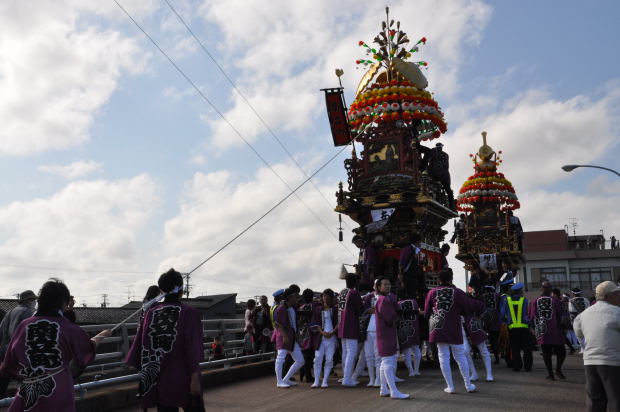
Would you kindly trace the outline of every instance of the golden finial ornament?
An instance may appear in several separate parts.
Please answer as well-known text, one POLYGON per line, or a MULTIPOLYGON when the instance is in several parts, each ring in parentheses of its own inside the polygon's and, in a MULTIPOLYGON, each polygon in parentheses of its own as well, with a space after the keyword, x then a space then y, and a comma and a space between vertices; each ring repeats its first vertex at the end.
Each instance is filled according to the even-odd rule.
POLYGON ((492 148, 487 144, 487 133, 485 130, 481 133, 483 141, 482 146, 478 150, 476 157, 476 162, 481 170, 488 171, 494 171, 496 168, 496 154, 492 148))

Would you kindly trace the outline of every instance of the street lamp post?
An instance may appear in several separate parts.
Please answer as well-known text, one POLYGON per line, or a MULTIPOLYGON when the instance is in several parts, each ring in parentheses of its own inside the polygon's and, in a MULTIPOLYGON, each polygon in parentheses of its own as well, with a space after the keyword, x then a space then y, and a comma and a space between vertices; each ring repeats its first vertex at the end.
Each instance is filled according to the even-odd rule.
POLYGON ((615 174, 619 177, 620 177, 620 173, 612 169, 604 167, 592 165, 565 165, 561 168, 566 172, 570 172, 575 169, 578 168, 583 167, 596 168, 606 170, 611 172, 615 174))

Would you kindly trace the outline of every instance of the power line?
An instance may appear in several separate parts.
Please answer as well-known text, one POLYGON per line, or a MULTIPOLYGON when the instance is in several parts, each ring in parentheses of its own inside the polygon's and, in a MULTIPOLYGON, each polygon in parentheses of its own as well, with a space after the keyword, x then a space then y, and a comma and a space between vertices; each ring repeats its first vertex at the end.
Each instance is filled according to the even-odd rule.
POLYGON ((153 271, 138 271, 116 270, 103 269, 99 270, 95 269, 83 269, 60 267, 54 267, 38 266, 24 265, 6 264, 0 263, 0 267, 7 267, 28 269, 39 270, 43 270, 63 272, 73 272, 96 273, 114 273, 137 274, 151 274, 156 273, 153 271))
POLYGON ((291 192, 302 204, 336 240, 348 252, 353 256, 358 257, 341 242, 339 242, 338 235, 333 232, 326 224, 296 193, 293 189, 254 147, 238 130, 214 104, 176 63, 159 45, 145 30, 127 11, 117 0, 113 0, 117 5, 129 18, 134 24, 151 42, 170 63, 185 79, 197 92, 202 98, 218 115, 251 150, 291 192))
POLYGON ((349 145, 345 145, 325 163, 313 173, 308 178, 302 182, 288 194, 279 201, 248 226, 204 260, 188 273, 191 274, 210 260, 223 250, 248 231, 270 213, 278 207, 306 183, 317 174, 343 152, 349 145))
MULTIPOLYGON (((211 60, 234 89, 255 115, 260 121, 269 133, 276 141, 283 150, 307 179, 308 176, 307 172, 302 167, 293 155, 260 114, 241 90, 209 51, 202 41, 198 37, 182 17, 168 0, 164 0, 168 6, 191 35, 205 53, 211 60)), ((331 209, 333 206, 329 201, 324 194, 314 182, 309 181, 331 209)), ((344 225, 351 229, 345 220, 344 225)))

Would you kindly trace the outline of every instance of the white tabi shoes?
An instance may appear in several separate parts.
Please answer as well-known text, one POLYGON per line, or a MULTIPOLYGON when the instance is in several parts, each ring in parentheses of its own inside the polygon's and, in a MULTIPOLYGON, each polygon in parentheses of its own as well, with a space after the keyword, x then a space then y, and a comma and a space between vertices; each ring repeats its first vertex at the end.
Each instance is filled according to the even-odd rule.
POLYGON ((398 392, 389 395, 393 399, 409 399, 410 397, 410 395, 409 394, 405 394, 398 391, 398 392))

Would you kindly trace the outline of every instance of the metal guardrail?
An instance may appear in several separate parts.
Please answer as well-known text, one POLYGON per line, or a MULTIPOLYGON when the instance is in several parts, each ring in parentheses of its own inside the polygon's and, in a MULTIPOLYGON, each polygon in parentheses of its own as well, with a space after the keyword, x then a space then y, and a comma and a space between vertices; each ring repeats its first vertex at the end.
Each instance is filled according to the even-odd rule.
MULTIPOLYGON (((242 352, 243 339, 234 339, 238 333, 244 333, 244 328, 237 326, 246 324, 244 319, 233 318, 235 319, 216 319, 202 320, 203 336, 207 341, 203 343, 205 351, 210 348, 215 336, 220 335, 224 336, 224 346, 225 354, 232 356, 225 359, 214 361, 201 362, 201 368, 215 367, 221 365, 228 369, 232 363, 246 362, 267 357, 273 358, 273 352, 251 355, 239 356, 242 352), (233 338, 226 340, 226 335, 233 338)), ((97 353, 92 364, 86 367, 84 371, 93 372, 108 370, 121 367, 126 364, 122 361, 127 354, 135 335, 129 335, 129 331, 136 330, 138 323, 126 323, 119 328, 120 336, 113 336, 102 340, 101 345, 115 344, 117 351, 97 353)), ((78 394, 90 388, 94 388, 137 380, 139 374, 129 374, 113 378, 98 380, 96 375, 94 381, 75 385, 74 387, 78 394)), ((98 325, 87 325, 81 326, 84 331, 94 334, 106 329, 111 329, 116 324, 102 324, 98 325)), ((13 398, 0 399, 0 407, 9 406, 13 398)))
MULTIPOLYGON (((88 390, 129 382, 137 381, 140 378, 138 373, 127 375, 84 383, 74 385, 74 390, 76 393, 76 399, 80 399, 85 396, 88 390)), ((222 360, 210 361, 200 363, 201 370, 218 366, 222 366, 226 369, 230 368, 231 365, 237 363, 248 363, 254 361, 267 360, 265 359, 272 360, 275 356, 275 352, 267 352, 258 354, 235 357, 223 359, 222 360)), ((14 399, 13 397, 0 400, 0 407, 8 407, 14 399)))
MULTIPOLYGON (((116 343, 118 351, 97 354, 94 361, 96 363, 86 368, 86 370, 101 370, 114 364, 119 364, 118 360, 124 358, 127 354, 136 335, 129 335, 128 331, 137 329, 138 323, 126 323, 119 328, 121 336, 115 336, 103 339, 102 344, 107 344, 116 343), (104 364, 98 362, 112 359, 115 362, 108 362, 104 364)), ((228 327, 233 326, 244 325, 244 319, 236 318, 228 319, 216 319, 202 320, 203 330, 203 336, 208 339, 218 335, 227 336, 234 336, 245 331, 243 327, 228 327), (212 326, 219 327, 216 329, 212 326)), ((225 353, 232 356, 239 355, 242 351, 240 347, 244 343, 243 339, 224 339, 224 345, 225 353)), ((103 324, 99 325, 86 325, 81 328, 87 332, 96 333, 106 329, 110 329, 116 325, 113 324, 103 324)), ((203 343, 204 349, 209 349, 214 340, 210 339, 203 343)))

